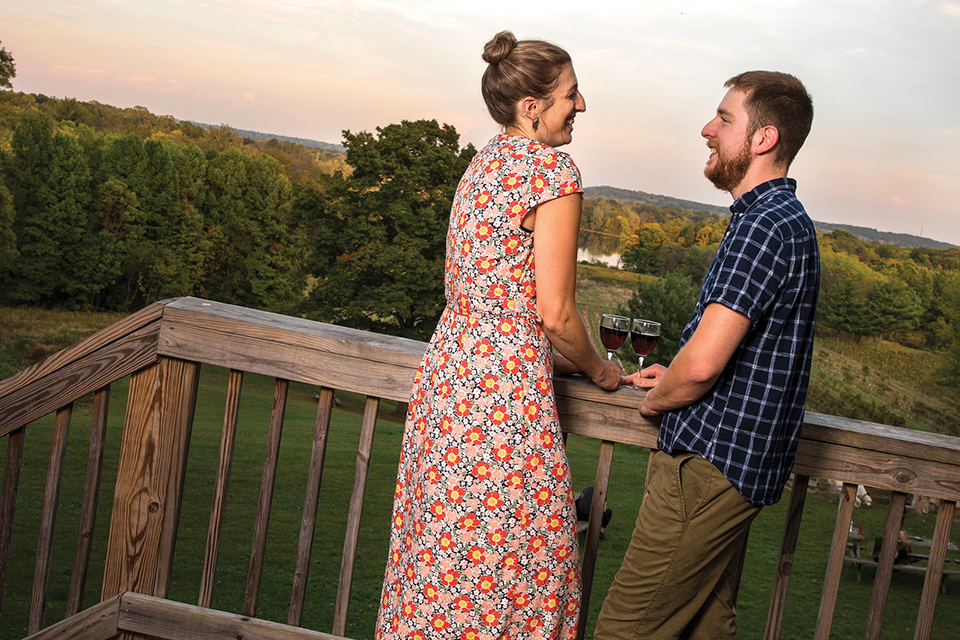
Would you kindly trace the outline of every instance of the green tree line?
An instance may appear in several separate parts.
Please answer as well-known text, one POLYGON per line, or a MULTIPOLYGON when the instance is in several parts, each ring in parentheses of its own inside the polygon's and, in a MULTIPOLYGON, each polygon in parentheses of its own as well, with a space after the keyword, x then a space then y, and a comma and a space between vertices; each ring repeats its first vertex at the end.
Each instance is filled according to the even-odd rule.
MULTIPOLYGON (((894 340, 912 347, 936 351, 951 350, 960 329, 960 249, 905 248, 894 244, 862 241, 846 230, 837 229, 820 237, 822 278, 818 325, 821 331, 852 336, 858 341, 864 338, 894 340)), ((642 203, 628 203, 606 199, 595 199, 584 204, 584 227, 597 234, 582 233, 583 244, 596 253, 619 253, 624 268, 663 278, 673 274, 686 277, 694 287, 701 282, 718 247, 727 221, 706 211, 694 212, 642 203)))
POLYGON ((420 339, 428 337, 443 306, 444 239, 454 189, 474 152, 472 145, 461 149, 455 128, 432 121, 403 122, 368 132, 344 132, 346 155, 311 149, 295 143, 244 139, 226 125, 209 129, 136 110, 0 91, 0 172, 0 304, 55 308, 129 311, 161 298, 192 295, 420 339))

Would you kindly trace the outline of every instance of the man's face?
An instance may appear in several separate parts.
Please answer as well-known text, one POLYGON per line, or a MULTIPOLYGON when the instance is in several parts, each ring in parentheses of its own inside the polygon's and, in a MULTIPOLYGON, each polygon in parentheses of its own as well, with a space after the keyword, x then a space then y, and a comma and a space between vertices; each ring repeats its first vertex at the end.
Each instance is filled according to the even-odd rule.
POLYGON ((749 116, 744 105, 746 93, 732 88, 724 97, 719 106, 715 117, 703 127, 701 134, 707 141, 707 145, 712 151, 704 169, 704 175, 719 189, 733 193, 744 179, 753 161, 749 132, 749 116))

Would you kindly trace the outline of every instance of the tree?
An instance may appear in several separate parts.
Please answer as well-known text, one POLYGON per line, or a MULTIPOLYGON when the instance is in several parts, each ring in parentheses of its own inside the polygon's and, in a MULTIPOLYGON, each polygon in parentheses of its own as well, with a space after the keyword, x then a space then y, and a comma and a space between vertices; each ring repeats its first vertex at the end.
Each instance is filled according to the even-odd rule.
POLYGON ((635 237, 625 248, 622 257, 623 263, 639 273, 659 274, 662 267, 662 258, 660 250, 667 238, 659 222, 643 224, 638 230, 635 237))
POLYGON ((867 294, 868 306, 874 332, 881 336, 885 334, 889 337, 895 338, 916 329, 918 322, 923 310, 919 296, 904 282, 895 278, 880 278, 867 294))
POLYGON ((874 334, 874 319, 871 315, 867 300, 867 293, 879 277, 875 272, 852 256, 844 253, 835 253, 828 249, 821 253, 821 283, 818 310, 818 325, 823 328, 853 335, 859 341, 862 337, 874 334))
POLYGON ((6 188, 0 183, 0 274, 9 270, 13 265, 19 254, 16 244, 16 236, 13 229, 14 219, 14 211, 12 203, 12 197, 6 188))
POLYGON ((202 206, 210 248, 205 263, 203 291, 206 296, 236 304, 281 312, 292 312, 300 302, 305 288, 305 275, 303 270, 304 250, 300 234, 290 223, 291 187, 279 163, 267 154, 253 157, 236 148, 229 148, 225 152, 209 156, 207 175, 207 192, 202 206))
POLYGON ((680 337, 696 306, 698 292, 688 277, 675 273, 669 273, 662 279, 641 279, 637 291, 631 298, 628 304, 629 311, 632 317, 649 319, 661 323, 661 337, 657 347, 651 356, 645 359, 645 364, 661 363, 668 364, 678 352, 680 337))
POLYGON ((306 304, 307 314, 319 320, 423 340, 430 335, 444 306, 443 287, 446 230, 455 189, 475 151, 471 144, 460 150, 458 134, 452 126, 424 120, 378 127, 376 134, 343 132, 349 166, 354 169, 350 176, 340 172, 323 182, 328 204, 306 223, 316 241, 311 245, 310 272, 318 280, 306 304))
POLYGON ((0 46, 0 88, 12 89, 12 80, 16 75, 16 68, 14 60, 12 56, 4 47, 0 46))
POLYGON ((104 153, 100 173, 103 181, 100 191, 99 211, 101 226, 112 234, 122 246, 123 278, 111 294, 112 305, 123 308, 138 308, 157 299, 196 293, 202 274, 201 268, 207 247, 201 214, 182 200, 180 174, 177 161, 178 151, 157 140, 142 141, 136 134, 114 139, 104 153))
POLYGON ((45 114, 36 113, 25 115, 14 131, 11 141, 11 151, 5 171, 15 214, 13 226, 19 257, 2 277, 10 280, 1 288, 10 302, 56 306, 74 306, 84 303, 85 292, 78 285, 85 277, 86 261, 76 259, 85 249, 85 236, 90 227, 89 193, 90 175, 79 146, 74 138, 55 131, 53 120, 45 114))

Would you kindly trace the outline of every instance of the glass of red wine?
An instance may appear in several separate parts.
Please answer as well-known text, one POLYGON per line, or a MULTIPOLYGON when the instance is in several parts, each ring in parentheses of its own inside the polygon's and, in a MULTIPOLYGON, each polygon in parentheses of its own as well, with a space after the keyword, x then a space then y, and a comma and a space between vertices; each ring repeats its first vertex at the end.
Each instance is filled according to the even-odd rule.
POLYGON ((661 332, 661 327, 660 323, 642 319, 634 319, 631 327, 630 334, 632 345, 639 358, 638 371, 642 369, 645 356, 652 352, 658 342, 661 332))
POLYGON ((607 352, 608 360, 612 360, 614 352, 622 346, 628 336, 630 328, 630 318, 623 316, 608 314, 603 314, 600 324, 600 333, 601 341, 607 352))

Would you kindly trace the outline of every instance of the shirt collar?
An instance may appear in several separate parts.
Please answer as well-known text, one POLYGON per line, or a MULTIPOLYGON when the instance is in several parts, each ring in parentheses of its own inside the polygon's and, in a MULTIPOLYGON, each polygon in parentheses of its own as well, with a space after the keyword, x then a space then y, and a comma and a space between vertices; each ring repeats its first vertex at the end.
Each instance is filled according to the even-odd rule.
POLYGON ((795 192, 797 184, 793 178, 782 177, 770 180, 760 184, 750 191, 742 195, 729 207, 734 219, 738 218, 749 210, 754 204, 776 192, 787 190, 795 192))

